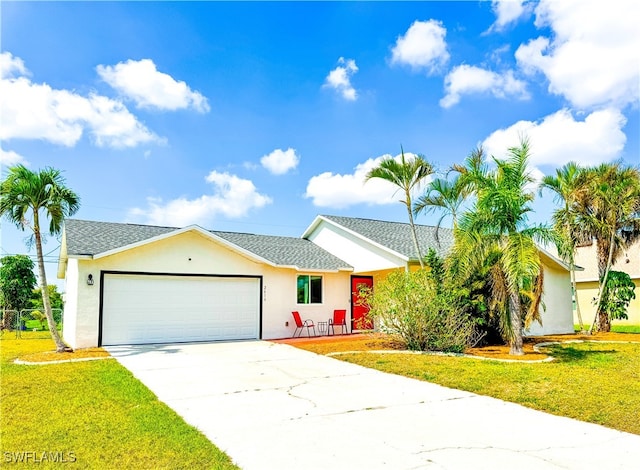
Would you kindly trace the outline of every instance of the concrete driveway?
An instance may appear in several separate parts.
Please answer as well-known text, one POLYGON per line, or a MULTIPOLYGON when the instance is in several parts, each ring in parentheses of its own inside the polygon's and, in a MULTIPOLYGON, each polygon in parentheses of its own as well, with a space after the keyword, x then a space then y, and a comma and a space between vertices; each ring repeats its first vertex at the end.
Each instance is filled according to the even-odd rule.
POLYGON ((640 468, 640 436, 624 433, 566 418, 558 417, 494 399, 372 370, 314 354, 287 345, 257 341, 237 342, 108 347, 109 352, 162 400, 202 432, 244 469, 270 470, 303 469, 504 469, 621 469, 640 468))

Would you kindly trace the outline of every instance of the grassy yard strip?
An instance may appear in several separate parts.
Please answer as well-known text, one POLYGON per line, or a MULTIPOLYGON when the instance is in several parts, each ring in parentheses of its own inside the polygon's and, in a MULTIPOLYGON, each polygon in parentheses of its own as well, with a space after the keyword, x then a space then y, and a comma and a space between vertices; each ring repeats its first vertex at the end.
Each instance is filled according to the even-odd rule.
POLYGON ((611 331, 615 332, 624 333, 634 333, 639 334, 640 332, 640 325, 612 325, 611 330, 611 331))
MULTIPOLYGON (((567 343, 542 348, 556 359, 547 363, 504 362, 422 354, 376 354, 374 349, 399 349, 381 336, 355 335, 352 341, 347 337, 316 341, 294 340, 287 343, 322 354, 359 350, 369 352, 341 354, 335 358, 374 369, 440 384, 449 387, 494 397, 558 415, 570 417, 633 433, 640 434, 640 354, 640 336, 633 334, 610 334, 603 337, 613 341, 636 341, 628 344, 601 342, 567 343)), ((569 338, 559 336, 538 339, 541 341, 562 341, 569 338)), ((597 337, 585 337, 574 336, 570 339, 588 339, 597 337)))
MULTIPOLYGON (((236 469, 237 467, 198 430, 185 423, 183 419, 162 402, 115 360, 110 360, 40 365, 17 365, 12 361, 18 357, 36 355, 54 348, 52 340, 1 338, 0 343, 1 372, 0 377, 0 442, 3 462, 8 458, 15 460, 29 452, 33 453, 30 458, 43 460, 43 453, 68 459, 73 458, 78 468, 155 468, 236 469)), ((43 462, 38 465, 43 468, 59 467, 60 463, 43 462)))

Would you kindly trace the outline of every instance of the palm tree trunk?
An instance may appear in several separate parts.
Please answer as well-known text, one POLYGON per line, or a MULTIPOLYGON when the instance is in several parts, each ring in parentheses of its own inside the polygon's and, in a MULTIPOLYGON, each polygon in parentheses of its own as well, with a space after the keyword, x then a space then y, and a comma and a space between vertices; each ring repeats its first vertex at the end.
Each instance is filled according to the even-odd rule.
POLYGON ((576 279, 575 274, 575 266, 572 260, 570 264, 570 270, 571 282, 575 304, 576 304, 576 311, 579 323, 580 331, 581 335, 585 333, 585 330, 581 313, 580 305, 578 299, 578 295, 576 279))
POLYGON ((602 310, 602 298, 608 275, 611 267, 614 247, 615 231, 612 231, 609 243, 608 257, 605 266, 604 273, 601 278, 599 285, 598 302, 596 307, 596 311, 593 323, 590 328, 589 333, 593 333, 594 326, 598 325, 596 331, 606 332, 610 331, 610 320, 608 316, 608 313, 602 310))
POLYGON ((512 336, 509 355, 524 355, 523 346, 523 336, 521 312, 519 297, 517 292, 509 294, 509 312, 512 332, 512 336))
POLYGON ((47 285, 46 274, 43 257, 42 242, 39 226, 38 216, 37 212, 34 212, 34 233, 36 245, 37 257, 40 281, 40 285, 45 313, 52 338, 56 345, 56 352, 63 352, 72 350, 69 346, 64 343, 57 330, 57 326, 53 317, 47 285))
POLYGON ((412 235, 414 245, 418 258, 421 268, 424 268, 424 264, 422 254, 420 250, 414 221, 411 206, 411 199, 409 194, 407 192, 406 197, 406 202, 412 235))

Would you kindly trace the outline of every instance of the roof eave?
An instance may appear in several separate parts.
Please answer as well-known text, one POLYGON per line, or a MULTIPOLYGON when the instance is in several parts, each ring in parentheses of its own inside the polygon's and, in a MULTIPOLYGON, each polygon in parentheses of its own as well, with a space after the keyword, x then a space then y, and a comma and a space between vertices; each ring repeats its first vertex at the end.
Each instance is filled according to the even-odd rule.
POLYGON ((328 221, 325 217, 321 215, 317 215, 310 225, 307 228, 302 235, 301 238, 306 239, 315 229, 323 220, 328 221))
POLYGON ((301 267, 297 265, 281 265, 279 264, 274 267, 285 269, 289 269, 293 270, 297 272, 304 272, 327 273, 352 272, 354 271, 354 267, 340 267, 332 269, 333 268, 324 269, 326 268, 309 268, 301 267))
MULTIPOLYGON (((538 249, 543 258, 550 262, 556 266, 567 271, 571 271, 571 266, 562 260, 558 258, 539 246, 538 245, 538 249)), ((584 271, 584 268, 574 265, 574 271, 584 271)))

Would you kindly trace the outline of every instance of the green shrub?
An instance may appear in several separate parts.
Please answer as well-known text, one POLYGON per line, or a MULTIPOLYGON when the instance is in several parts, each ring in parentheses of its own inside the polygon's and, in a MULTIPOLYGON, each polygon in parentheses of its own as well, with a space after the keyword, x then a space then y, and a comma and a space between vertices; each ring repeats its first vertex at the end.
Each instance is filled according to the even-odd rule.
POLYGON ((362 292, 360 301, 369 305, 370 309, 369 313, 377 322, 381 331, 396 336, 409 350, 423 350, 453 352, 461 352, 475 341, 476 334, 474 322, 469 316, 459 311, 455 299, 445 290, 441 290, 434 276, 426 268, 411 273, 400 271, 393 272, 376 284, 375 292, 362 292))
POLYGON ((610 271, 608 274, 601 304, 603 310, 607 312, 611 320, 621 319, 625 320, 628 319, 627 311, 630 301, 636 298, 635 291, 635 285, 630 276, 626 272, 610 271))

